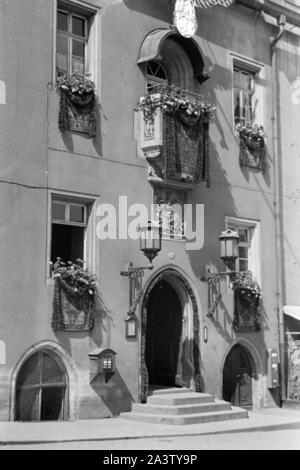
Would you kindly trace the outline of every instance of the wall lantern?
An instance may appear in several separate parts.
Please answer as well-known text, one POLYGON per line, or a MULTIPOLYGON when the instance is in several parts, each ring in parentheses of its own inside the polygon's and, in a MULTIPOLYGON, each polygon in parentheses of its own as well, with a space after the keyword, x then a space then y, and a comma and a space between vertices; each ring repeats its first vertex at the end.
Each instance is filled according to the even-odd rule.
POLYGON ((161 228, 159 223, 154 221, 150 221, 145 225, 140 227, 139 232, 140 230, 140 249, 144 254, 147 258, 151 264, 153 259, 156 257, 161 250, 161 228))
POLYGON ((161 250, 161 244, 162 232, 160 223, 155 221, 148 221, 144 226, 140 226, 139 230, 140 234, 140 249, 149 261, 149 265, 145 266, 134 266, 132 262, 128 263, 126 270, 120 272, 121 276, 125 276, 129 278, 129 309, 127 313, 129 318, 126 321, 126 337, 130 338, 136 337, 137 321, 136 323, 135 311, 143 293, 142 286, 142 278, 146 269, 152 270, 153 268, 152 260, 156 257, 161 250))
POLYGON ((238 257, 238 246, 239 236, 237 232, 231 230, 223 231, 219 237, 220 243, 220 257, 229 270, 233 271, 235 267, 235 262, 238 257))
POLYGON ((239 236, 237 232, 231 230, 223 231, 219 237, 220 243, 220 257, 223 261, 228 270, 224 272, 210 273, 212 272, 208 271, 207 276, 200 279, 203 281, 219 281, 222 277, 227 276, 234 278, 237 273, 234 269, 235 267, 235 262, 238 257, 238 246, 239 236))
POLYGON ((89 360, 90 364, 89 369, 90 379, 90 383, 100 374, 111 374, 115 373, 115 360, 116 352, 109 348, 97 348, 89 353, 89 360))
POLYGON ((223 261, 228 270, 223 272, 212 273, 208 270, 206 277, 202 277, 201 280, 208 282, 209 286, 213 286, 216 288, 217 292, 215 299, 209 309, 207 317, 209 317, 213 315, 219 303, 222 298, 219 285, 222 278, 223 277, 229 276, 231 280, 235 279, 237 273, 235 270, 235 263, 238 256, 238 248, 239 236, 237 232, 230 230, 224 230, 219 237, 220 243, 220 257, 223 261))

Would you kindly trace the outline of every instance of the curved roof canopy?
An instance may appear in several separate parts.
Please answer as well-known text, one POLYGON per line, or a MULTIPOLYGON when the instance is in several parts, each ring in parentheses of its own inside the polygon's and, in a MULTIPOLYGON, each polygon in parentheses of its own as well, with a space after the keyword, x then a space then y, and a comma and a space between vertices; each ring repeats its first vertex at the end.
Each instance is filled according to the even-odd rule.
POLYGON ((141 46, 139 58, 137 62, 139 65, 152 60, 162 60, 161 53, 161 49, 164 42, 167 38, 174 38, 184 48, 190 59, 194 72, 194 77, 201 83, 210 78, 205 70, 203 58, 198 45, 194 39, 188 39, 181 36, 173 29, 156 29, 148 34, 145 38, 141 46))

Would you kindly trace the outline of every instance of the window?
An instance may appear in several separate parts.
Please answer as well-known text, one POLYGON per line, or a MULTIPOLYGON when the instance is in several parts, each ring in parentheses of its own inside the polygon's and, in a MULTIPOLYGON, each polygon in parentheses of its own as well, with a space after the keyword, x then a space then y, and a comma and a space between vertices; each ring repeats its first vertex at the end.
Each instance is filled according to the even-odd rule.
POLYGON ((78 259, 84 259, 84 247, 85 233, 87 225, 88 209, 88 205, 75 201, 68 201, 53 199, 51 209, 51 261, 54 263, 59 256, 64 262, 70 261, 74 262, 78 259))
POLYGON ((260 257, 259 222, 243 219, 232 218, 228 217, 226 220, 226 228, 237 232, 240 238, 238 244, 238 253, 239 257, 237 257, 235 271, 251 271, 258 282, 260 283, 261 278, 260 271, 260 257))
POLYGON ((243 124, 252 123, 254 122, 254 103, 255 81, 255 73, 239 67, 235 65, 233 70, 234 78, 234 116, 235 124, 239 123, 243 124))
POLYGON ((41 350, 31 356, 22 366, 17 378, 16 389, 16 421, 47 421, 62 420, 68 418, 68 402, 67 398, 68 394, 68 382, 66 370, 58 357, 49 351, 41 350))
POLYGON ((250 251, 252 232, 251 228, 247 227, 228 227, 233 230, 237 230, 239 237, 240 237, 238 245, 238 258, 236 262, 236 271, 249 271, 249 261, 250 251))
POLYGON ((87 73, 88 46, 90 33, 90 22, 91 14, 82 9, 77 8, 71 11, 66 5, 59 3, 57 13, 57 26, 56 49, 56 64, 57 68, 69 73, 76 73, 82 75, 87 73))
POLYGON ((168 81, 167 74, 163 66, 157 62, 153 61, 149 61, 146 66, 146 81, 147 91, 152 91, 156 87, 160 85, 167 85, 168 81))

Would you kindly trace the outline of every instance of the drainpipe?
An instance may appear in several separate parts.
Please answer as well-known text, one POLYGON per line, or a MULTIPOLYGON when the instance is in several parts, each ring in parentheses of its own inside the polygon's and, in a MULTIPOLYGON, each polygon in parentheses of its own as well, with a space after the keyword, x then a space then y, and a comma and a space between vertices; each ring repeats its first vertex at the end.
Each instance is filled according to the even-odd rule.
POLYGON ((284 326, 283 303, 283 270, 282 247, 281 212, 280 187, 281 187, 280 168, 280 164, 279 160, 280 156, 279 140, 280 130, 279 128, 280 124, 278 120, 278 99, 279 85, 277 77, 277 51, 276 46, 283 35, 285 30, 286 19, 285 15, 280 15, 278 22, 279 30, 277 35, 273 40, 271 44, 272 87, 272 115, 273 137, 273 154, 274 162, 273 166, 274 176, 274 206, 276 238, 276 249, 277 301, 277 305, 279 337, 280 372, 280 378, 281 400, 286 399, 285 361, 285 347, 284 326))

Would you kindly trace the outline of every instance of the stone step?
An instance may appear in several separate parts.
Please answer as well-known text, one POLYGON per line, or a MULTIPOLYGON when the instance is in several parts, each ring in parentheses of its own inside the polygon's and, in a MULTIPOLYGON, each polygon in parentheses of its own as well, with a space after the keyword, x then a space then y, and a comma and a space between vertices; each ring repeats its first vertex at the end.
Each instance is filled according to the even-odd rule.
POLYGON ((176 415, 181 415, 196 414, 215 411, 222 411, 231 409, 230 403, 221 400, 216 402, 190 404, 186 405, 179 405, 175 406, 169 405, 142 404, 133 404, 132 408, 132 412, 137 413, 155 414, 176 415))
POLYGON ((172 387, 174 388, 166 387, 160 388, 162 387, 158 388, 150 388, 149 392, 149 396, 156 395, 175 394, 189 393, 193 393, 194 391, 194 389, 188 388, 183 388, 177 387, 179 388, 172 387))
POLYGON ((191 392, 181 393, 175 393, 171 393, 150 395, 147 400, 147 404, 155 404, 164 406, 173 405, 184 405, 205 403, 214 402, 214 397, 210 394, 191 392))
POLYGON ((198 413, 183 415, 174 415, 142 413, 133 412, 121 413, 120 417, 134 421, 142 421, 144 422, 155 423, 177 425, 184 425, 200 423, 204 423, 222 421, 236 419, 243 419, 248 418, 248 414, 246 410, 243 410, 239 408, 235 409, 228 410, 202 413, 198 413))

